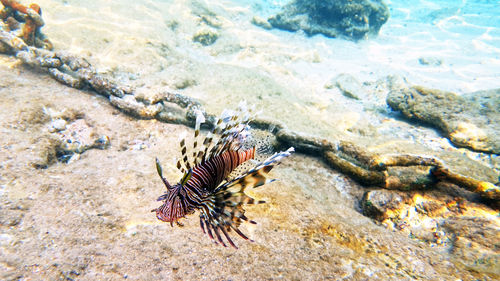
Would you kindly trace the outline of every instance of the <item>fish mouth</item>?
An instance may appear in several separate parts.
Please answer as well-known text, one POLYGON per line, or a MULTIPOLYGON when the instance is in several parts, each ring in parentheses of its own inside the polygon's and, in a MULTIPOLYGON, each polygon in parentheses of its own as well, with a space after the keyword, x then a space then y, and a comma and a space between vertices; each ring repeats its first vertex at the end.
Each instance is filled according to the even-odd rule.
POLYGON ((167 215, 167 216, 159 209, 161 208, 156 208, 158 209, 154 209, 150 212, 155 212, 156 214, 157 219, 164 222, 168 222, 172 223, 177 221, 180 218, 172 218, 172 217, 167 215))
POLYGON ((179 224, 179 220, 185 216, 185 212, 184 209, 179 206, 181 204, 175 200, 171 202, 165 202, 161 206, 151 211, 156 213, 156 215, 157 219, 164 222, 175 223, 179 224))
POLYGON ((176 217, 174 218, 165 216, 157 209, 151 211, 156 211, 156 217, 161 221, 170 223, 170 226, 173 227, 174 223, 180 227, 184 226, 179 220, 183 217, 176 217))

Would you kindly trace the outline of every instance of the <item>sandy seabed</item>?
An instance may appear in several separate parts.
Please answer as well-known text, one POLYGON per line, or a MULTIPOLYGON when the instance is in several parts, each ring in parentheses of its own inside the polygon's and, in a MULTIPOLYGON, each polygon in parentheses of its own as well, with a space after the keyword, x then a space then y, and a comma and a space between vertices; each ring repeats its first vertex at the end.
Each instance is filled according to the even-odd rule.
MULTIPOLYGON (((44 73, 21 65, 13 58, 0 56, 1 147, 0 152, 0 279, 5 280, 114 280, 119 279, 142 280, 341 280, 493 280, 497 275, 465 266, 457 256, 383 227, 361 214, 358 202, 365 189, 347 177, 330 169, 321 160, 295 153, 272 172, 280 180, 251 192, 253 196, 269 203, 248 207, 247 216, 259 223, 241 227, 256 242, 249 242, 235 237, 239 250, 216 245, 201 232, 196 215, 187 217, 183 229, 159 222, 150 211, 160 204, 154 200, 165 191, 154 167, 155 156, 162 160, 165 176, 173 182, 181 176, 174 167, 174 158, 179 156, 178 141, 180 135, 194 133, 188 127, 149 120, 137 120, 114 109, 106 99, 89 92, 75 90, 57 83, 44 73), (57 162, 44 169, 37 169, 32 166, 46 155, 50 142, 49 123, 43 115, 43 108, 59 112, 75 112, 100 134, 109 136, 110 148, 89 150, 70 163, 57 162)), ((363 107, 342 95, 338 90, 325 87, 339 73, 356 73, 359 81, 382 79, 389 74, 403 75, 414 82, 449 90, 461 89, 465 92, 498 86, 498 60, 479 56, 461 60, 444 56, 444 66, 425 67, 418 64, 418 57, 434 57, 432 50, 441 44, 425 46, 423 55, 416 55, 419 46, 407 52, 416 54, 410 57, 401 52, 390 58, 382 55, 394 51, 388 41, 398 33, 383 33, 372 45, 341 42, 333 49, 325 46, 326 38, 316 38, 306 42, 303 35, 289 35, 292 45, 283 44, 283 31, 268 32, 251 25, 248 7, 223 7, 224 2, 217 2, 207 11, 205 1, 149 1, 116 5, 113 1, 45 1, 38 1, 44 10, 45 32, 58 48, 85 56, 104 73, 143 92, 175 87, 184 94, 199 98, 210 113, 218 113, 222 108, 237 105, 242 98, 262 106, 266 117, 278 119, 293 129, 326 137, 336 136, 355 126, 371 127, 371 112, 361 118, 363 107), (214 45, 207 47, 192 43, 192 35, 202 28, 213 28, 221 35, 214 45), (221 25, 220 29, 202 24, 199 15, 207 15, 221 25), (470 65, 478 66, 482 58, 485 67, 477 70, 479 80, 470 77, 470 65), (350 53, 356 50, 366 55, 357 56, 350 53), (442 79, 434 78, 434 72, 443 75, 442 79)), ((375 95, 371 100, 373 107, 385 108, 384 97, 375 95)), ((416 32, 408 41, 433 37, 416 32)), ((477 48, 491 52, 491 47, 479 44, 477 48)))
MULTIPOLYGON (((356 198, 363 192, 362 188, 344 176, 332 171, 320 161, 296 153, 272 173, 279 181, 252 192, 256 198, 265 199, 269 203, 250 207, 247 215, 259 223, 255 226, 243 226, 244 231, 256 242, 249 242, 235 238, 239 250, 216 245, 200 231, 197 216, 188 217, 182 229, 159 222, 150 211, 160 203, 154 201, 164 188, 154 169, 154 158, 170 159, 179 153, 177 148, 178 136, 184 132, 192 133, 191 129, 150 120, 136 120, 113 109, 105 99, 60 85, 44 74, 19 66, 7 67, 6 64, 16 64, 12 58, 1 57, 0 75, 4 78, 0 84, 2 145, 0 160, 2 166, 1 185, 1 265, 2 279, 49 280, 69 278, 81 280, 112 279, 151 280, 160 279, 183 280, 265 280, 274 279, 297 280, 343 279, 350 280, 395 278, 401 280, 423 279, 432 280, 473 279, 475 274, 464 270, 462 266, 428 246, 377 225, 358 211, 356 198), (104 150, 88 150, 78 160, 68 164, 57 163, 45 169, 34 169, 31 164, 40 156, 39 140, 48 133, 46 124, 35 117, 41 107, 84 112, 86 122, 110 138, 111 146, 104 150), (143 144, 141 149, 136 149, 137 142, 143 144)), ((173 165, 164 165, 165 176, 172 179, 179 177, 173 165)))

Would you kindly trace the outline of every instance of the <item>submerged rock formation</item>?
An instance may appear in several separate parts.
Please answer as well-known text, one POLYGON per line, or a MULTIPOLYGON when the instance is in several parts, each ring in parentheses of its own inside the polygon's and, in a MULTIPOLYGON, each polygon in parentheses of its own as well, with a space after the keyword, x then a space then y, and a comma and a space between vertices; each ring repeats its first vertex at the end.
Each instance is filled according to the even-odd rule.
POLYGON ((500 270, 498 266, 498 226, 497 211, 475 202, 472 195, 467 194, 448 183, 442 183, 437 185, 435 190, 412 192, 400 192, 381 189, 366 191, 361 201, 361 207, 364 214, 374 219, 387 228, 393 230, 397 230, 411 237, 427 244, 440 251, 448 251, 457 262, 472 270, 480 272, 488 272, 493 275, 500 275, 500 270), (456 192, 457 197, 449 196, 452 192, 456 192))
POLYGON ((381 27, 389 19, 389 11, 387 5, 380 0, 342 0, 338 1, 328 0, 318 0, 314 1, 306 0, 295 0, 284 6, 283 11, 269 18, 268 20, 272 27, 292 31, 302 30, 309 35, 322 34, 328 37, 336 37, 343 36, 355 40, 364 39, 369 35, 377 35, 381 27))
POLYGON ((463 96, 459 96, 453 93, 432 89, 428 89, 418 86, 406 88, 404 87, 390 92, 387 98, 387 103, 391 108, 402 112, 404 116, 431 124, 442 130, 455 145, 469 148, 478 151, 500 154, 500 137, 498 133, 498 124, 500 124, 500 99, 499 90, 494 90, 479 92, 463 96))

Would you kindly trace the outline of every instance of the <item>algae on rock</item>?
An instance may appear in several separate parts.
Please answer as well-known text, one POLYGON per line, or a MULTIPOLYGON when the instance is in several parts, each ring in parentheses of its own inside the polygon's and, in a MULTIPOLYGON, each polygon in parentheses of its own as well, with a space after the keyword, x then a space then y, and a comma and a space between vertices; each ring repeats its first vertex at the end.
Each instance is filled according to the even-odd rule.
POLYGON ((419 86, 404 87, 391 91, 387 97, 387 103, 394 110, 401 111, 404 116, 430 124, 442 130, 450 140, 457 146, 466 147, 479 151, 500 154, 500 136, 498 133, 498 124, 500 124, 500 89, 475 93, 463 96, 459 96, 450 92, 446 92, 434 89, 429 89, 419 86))
MULTIPOLYGON (((437 189, 423 192, 400 192, 381 189, 366 191, 360 203, 364 215, 371 217, 389 229, 400 231, 415 239, 424 242, 441 251, 449 252, 456 261, 471 269, 480 272, 488 272, 492 274, 500 274, 498 266, 498 220, 496 211, 481 204, 475 203, 472 197, 470 202, 462 197, 453 197, 449 195, 450 191, 444 189, 454 189, 453 185, 444 183, 438 184, 437 189)), ((471 197, 469 194, 464 197, 471 197)))
POLYGON ((216 40, 217 40, 219 36, 215 31, 208 29, 203 29, 199 31, 193 36, 193 41, 201 44, 204 46, 208 46, 214 44, 216 40))
POLYGON ((328 37, 337 37, 342 36, 354 40, 364 39, 371 35, 377 35, 381 27, 389 19, 389 11, 387 5, 379 0, 343 0, 339 1, 329 0, 318 0, 314 1, 308 0, 295 0, 284 6, 283 11, 269 18, 268 20, 272 27, 292 31, 302 30, 309 35, 322 34, 328 37))

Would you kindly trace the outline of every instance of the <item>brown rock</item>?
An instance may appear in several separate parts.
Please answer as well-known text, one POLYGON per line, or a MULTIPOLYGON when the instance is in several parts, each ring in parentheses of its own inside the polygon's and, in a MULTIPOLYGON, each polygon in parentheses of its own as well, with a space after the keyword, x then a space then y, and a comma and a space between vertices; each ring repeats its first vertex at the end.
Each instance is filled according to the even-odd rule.
POLYGON ((414 86, 407 88, 403 87, 390 92, 387 98, 387 102, 391 108, 402 112, 404 116, 430 124, 442 130, 452 142, 456 145, 470 148, 474 150, 498 154, 500 153, 500 134, 498 131, 500 120, 499 108, 500 102, 500 89, 476 93, 462 97, 450 92, 446 92, 434 89, 428 89, 418 86, 414 86), (471 95, 475 97, 470 98, 471 95))

